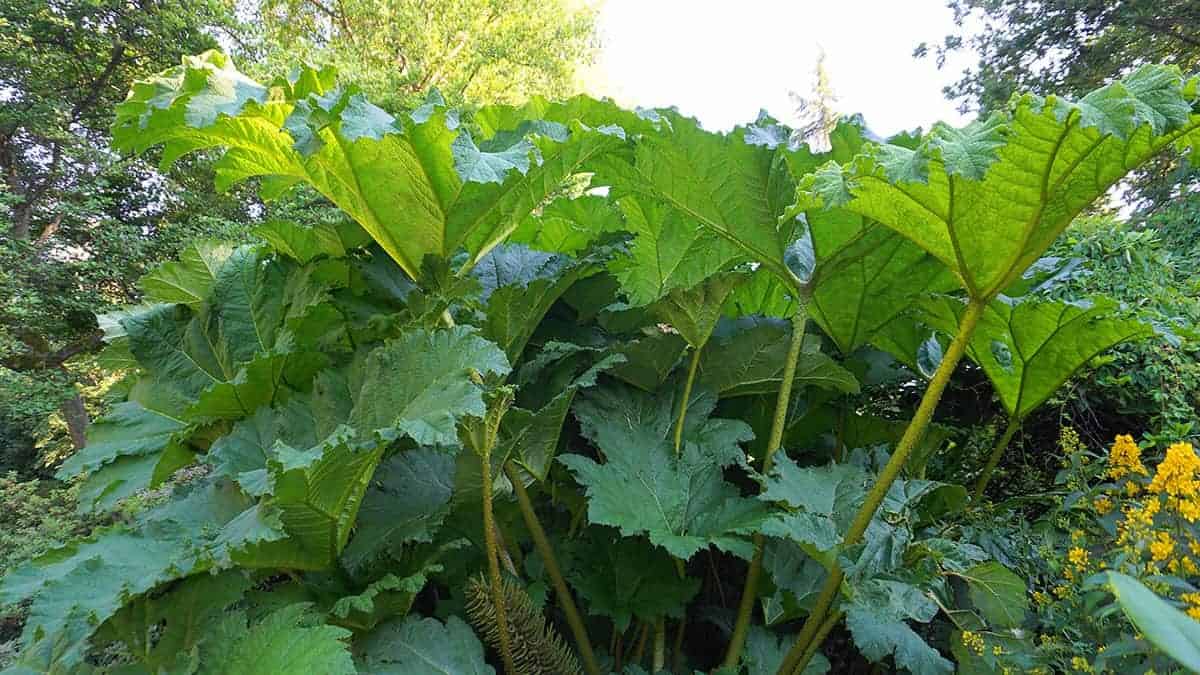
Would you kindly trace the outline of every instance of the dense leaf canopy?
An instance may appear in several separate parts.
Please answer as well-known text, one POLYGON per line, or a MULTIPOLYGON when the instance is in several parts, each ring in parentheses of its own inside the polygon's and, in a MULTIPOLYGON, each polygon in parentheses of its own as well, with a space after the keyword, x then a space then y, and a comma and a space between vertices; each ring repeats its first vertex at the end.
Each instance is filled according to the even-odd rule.
MULTIPOLYGON (((1172 143, 1188 144, 1196 137, 1195 87, 1170 68, 1145 68, 1076 102, 1027 96, 985 122, 877 143, 855 118, 838 125, 824 154, 790 143, 791 131, 768 119, 718 134, 671 110, 631 112, 587 97, 459 112, 433 96, 417 110, 393 116, 327 71, 303 68, 263 85, 239 73, 225 55, 209 51, 137 86, 119 110, 114 133, 120 147, 139 152, 161 145, 167 164, 195 151, 215 150, 218 186, 251 179, 268 199, 304 183, 341 209, 347 219, 321 226, 273 219, 247 245, 198 244, 143 279, 144 303, 102 319, 113 362, 128 368, 124 398, 60 475, 81 481, 85 507, 106 513, 137 498, 151 501, 108 528, 56 549, 0 581, 0 604, 31 601, 22 659, 45 669, 87 668, 112 641, 131 647, 130 667, 168 668, 176 663, 144 637, 155 617, 169 615, 158 644, 178 645, 182 671, 491 672, 482 643, 459 617, 465 607, 490 647, 560 653, 567 648, 539 610, 547 581, 582 654, 587 635, 572 598, 616 637, 636 620, 663 645, 666 617, 685 619, 700 591, 695 569, 703 562, 765 570, 775 587, 745 599, 775 626, 810 611, 817 582, 830 580, 860 654, 923 674, 951 671, 931 622, 942 614, 1003 630, 1019 624, 1025 590, 991 551, 959 538, 965 489, 921 477, 942 430, 897 480, 904 453, 886 446, 905 423, 852 407, 853 397, 894 367, 863 348, 898 323, 911 333, 957 325, 961 301, 944 295, 961 285, 976 309, 991 301, 968 350, 992 378, 1008 411, 1026 415, 1094 354, 1145 329, 1107 318, 1112 306, 1008 301, 998 295, 1036 259, 1072 218, 1136 163, 1172 143), (803 333, 809 306, 820 332, 803 333), (860 512, 875 494, 879 509, 860 512)), ((756 626, 742 665, 762 670, 783 662, 786 643, 756 626)))

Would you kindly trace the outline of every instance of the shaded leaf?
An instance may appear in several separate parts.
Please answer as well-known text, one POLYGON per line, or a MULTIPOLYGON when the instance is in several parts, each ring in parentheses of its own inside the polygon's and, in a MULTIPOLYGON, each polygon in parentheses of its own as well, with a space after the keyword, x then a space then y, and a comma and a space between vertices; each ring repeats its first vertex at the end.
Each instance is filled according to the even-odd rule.
POLYGON ((451 615, 444 624, 436 619, 414 616, 382 625, 356 644, 356 648, 370 672, 392 675, 495 675, 495 670, 485 662, 483 646, 467 624, 457 617, 451 615))
POLYGON ((680 456, 675 455, 672 438, 676 407, 675 396, 652 396, 627 387, 611 386, 586 391, 573 407, 585 435, 603 452, 604 464, 575 453, 558 458, 587 490, 589 522, 617 527, 624 535, 647 534, 651 542, 683 560, 711 545, 749 559, 753 547, 741 536, 754 530, 766 515, 760 503, 741 497, 739 489, 723 480, 722 469, 742 460, 740 444, 753 438, 750 429, 742 422, 708 417, 716 402, 711 396, 699 395, 690 400, 680 456))
POLYGON ((449 512, 455 464, 453 455, 425 448, 417 448, 389 458, 380 465, 364 497, 356 522, 356 534, 342 555, 342 562, 352 570, 361 569, 385 552, 408 542, 430 542, 449 512))
POLYGON ((363 369, 365 375, 349 420, 352 425, 365 431, 396 429, 422 445, 450 445, 457 442, 456 422, 465 415, 482 417, 485 411, 481 387, 472 380, 471 373, 506 375, 510 368, 504 352, 466 327, 431 331, 423 329, 411 330, 371 352, 363 369))
MULTIPOLYGON (((1002 296, 989 303, 967 348, 968 356, 985 370, 1010 416, 1021 419, 1046 400, 1072 375, 1097 355, 1126 340, 1150 337, 1154 328, 1141 322, 1114 317, 1118 308, 1115 302, 1105 299, 1074 303, 1033 300, 1017 301, 1002 296)), ((922 320, 946 332, 955 331, 965 306, 951 298, 939 297, 922 304, 922 320)))

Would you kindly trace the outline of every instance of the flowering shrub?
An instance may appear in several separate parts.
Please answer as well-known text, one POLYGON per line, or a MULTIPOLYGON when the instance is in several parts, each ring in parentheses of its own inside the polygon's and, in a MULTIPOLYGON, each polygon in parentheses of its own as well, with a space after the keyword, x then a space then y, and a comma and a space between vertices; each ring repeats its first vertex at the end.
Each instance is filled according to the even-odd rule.
POLYGON ((1106 585, 1108 571, 1122 572, 1138 580, 1194 618, 1200 618, 1200 456, 1190 442, 1173 443, 1160 458, 1146 454, 1130 435, 1118 435, 1106 453, 1095 453, 1084 446, 1073 429, 1064 428, 1059 439, 1063 467, 1057 481, 1066 491, 1053 493, 1059 504, 1034 522, 1036 553, 1027 559, 1033 612, 1032 629, 1016 636, 961 633, 962 650, 970 650, 998 672, 1173 672, 1177 666, 1148 643, 1117 608, 1106 585))

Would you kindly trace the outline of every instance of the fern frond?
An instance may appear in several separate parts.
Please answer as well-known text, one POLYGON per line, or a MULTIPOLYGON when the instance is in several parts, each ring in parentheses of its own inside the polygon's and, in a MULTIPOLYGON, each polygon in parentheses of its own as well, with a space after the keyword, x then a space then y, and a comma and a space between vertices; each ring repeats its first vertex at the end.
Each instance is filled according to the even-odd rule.
MULTIPOLYGON (((583 675, 577 658, 554 628, 535 607, 523 588, 509 578, 501 583, 501 594, 504 603, 514 663, 519 675, 583 675)), ((499 649, 500 639, 498 625, 487 579, 481 575, 470 580, 466 588, 466 608, 469 619, 488 645, 495 649, 499 649)))

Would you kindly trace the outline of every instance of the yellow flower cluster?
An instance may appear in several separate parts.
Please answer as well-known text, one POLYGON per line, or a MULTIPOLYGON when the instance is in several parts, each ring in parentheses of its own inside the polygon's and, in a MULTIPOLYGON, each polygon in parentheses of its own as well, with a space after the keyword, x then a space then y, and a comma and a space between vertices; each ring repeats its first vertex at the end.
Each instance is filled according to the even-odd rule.
POLYGON ((1148 488, 1149 492, 1156 494, 1166 493, 1171 497, 1194 497, 1200 489, 1200 484, 1196 479, 1196 474, 1200 467, 1200 460, 1190 443, 1175 443, 1168 448, 1165 458, 1159 464, 1148 488))
POLYGON ((1106 496, 1101 496, 1094 499, 1092 503, 1093 508, 1098 515, 1102 516, 1106 515, 1112 511, 1114 505, 1112 499, 1106 496))
POLYGON ((1149 475, 1141 460, 1141 450, 1130 435, 1118 435, 1110 450, 1108 461, 1108 476, 1115 480, 1130 475, 1149 475))
POLYGON ((1089 556, 1087 550, 1077 546, 1070 549, 1068 553, 1068 560, 1074 565, 1082 571, 1088 566, 1089 556))
POLYGON ((964 646, 978 655, 982 654, 985 646, 983 637, 978 633, 971 631, 964 631, 961 635, 961 640, 964 646))
POLYGON ((1200 592, 1195 592, 1191 593, 1185 593, 1180 596, 1180 600, 1188 604, 1187 613, 1190 616, 1194 619, 1200 620, 1200 592))
POLYGON ((1089 673, 1093 672, 1093 670, 1087 659, 1081 656, 1076 656, 1072 658, 1071 664, 1074 671, 1089 673))
POLYGON ((1175 548, 1175 543, 1169 533, 1161 531, 1156 533, 1155 539, 1149 544, 1149 548, 1152 558, 1156 562, 1161 562, 1170 558, 1175 548))
POLYGON ((1155 516, 1161 508, 1161 502, 1156 498, 1149 498, 1139 504, 1135 502, 1127 504, 1123 507, 1124 520, 1118 525, 1119 533, 1117 543, 1122 545, 1127 544, 1134 544, 1138 541, 1147 538, 1152 530, 1155 516))

